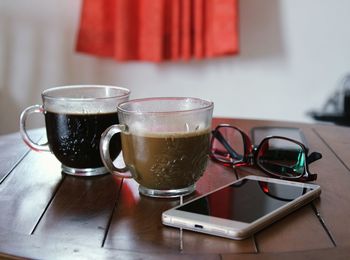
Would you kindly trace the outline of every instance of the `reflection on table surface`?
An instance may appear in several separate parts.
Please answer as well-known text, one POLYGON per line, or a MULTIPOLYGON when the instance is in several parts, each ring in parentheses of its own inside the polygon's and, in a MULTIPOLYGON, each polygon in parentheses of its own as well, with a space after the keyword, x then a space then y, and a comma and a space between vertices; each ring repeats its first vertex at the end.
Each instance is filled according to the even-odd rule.
MULTIPOLYGON (((141 196, 138 192, 138 185, 131 179, 118 179, 109 174, 97 177, 79 178, 62 174, 57 160, 50 154, 32 152, 23 144, 18 133, 0 137, 0 251, 3 256, 15 256, 29 258, 113 258, 117 257, 130 258, 195 258, 199 257, 218 258, 237 256, 244 258, 277 257, 305 257, 329 259, 335 255, 341 258, 350 255, 350 233, 346 225, 350 216, 350 195, 348 191, 350 182, 350 159, 348 155, 350 135, 349 128, 329 125, 313 124, 299 124, 283 122, 216 118, 213 122, 213 127, 220 123, 229 123, 238 126, 248 133, 254 126, 286 126, 299 127, 307 139, 310 150, 320 151, 324 158, 310 165, 310 171, 319 174, 316 183, 322 187, 321 198, 313 203, 302 208, 245 240, 238 241, 162 226, 160 217, 163 211, 179 204, 179 199, 157 199, 141 196)), ((219 165, 210 161, 204 176, 197 182, 196 193, 184 198, 185 201, 213 190, 238 178, 252 174, 266 176, 254 167, 233 169, 219 165)), ((39 138, 44 133, 38 129, 34 134, 39 138)))

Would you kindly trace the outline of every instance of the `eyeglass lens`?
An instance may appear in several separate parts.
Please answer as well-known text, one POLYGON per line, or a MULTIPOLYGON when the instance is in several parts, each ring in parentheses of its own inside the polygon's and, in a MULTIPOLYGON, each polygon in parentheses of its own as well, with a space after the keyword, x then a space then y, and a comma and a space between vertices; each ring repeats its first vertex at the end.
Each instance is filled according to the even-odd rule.
POLYGON ((211 150, 213 156, 217 159, 223 162, 235 163, 243 160, 244 152, 244 147, 243 138, 240 132, 234 128, 230 127, 219 127, 215 133, 215 137, 213 140, 211 150))
MULTIPOLYGON (((298 144, 286 139, 275 137, 267 139, 265 139, 259 146, 256 157, 256 162, 260 168, 273 175, 278 176, 282 176, 286 178, 298 178, 304 175, 306 162, 306 154, 302 147, 298 144)), ((212 155, 218 160, 224 163, 233 164, 237 164, 243 161, 245 153, 245 149, 244 140, 241 132, 233 127, 218 127, 214 133, 211 150, 212 155)))
POLYGON ((260 167, 269 172, 273 174, 290 178, 295 178, 300 177, 304 174, 306 161, 304 149, 298 144, 288 140, 277 138, 272 138, 270 139, 265 139, 259 148, 257 158, 257 163, 260 167))

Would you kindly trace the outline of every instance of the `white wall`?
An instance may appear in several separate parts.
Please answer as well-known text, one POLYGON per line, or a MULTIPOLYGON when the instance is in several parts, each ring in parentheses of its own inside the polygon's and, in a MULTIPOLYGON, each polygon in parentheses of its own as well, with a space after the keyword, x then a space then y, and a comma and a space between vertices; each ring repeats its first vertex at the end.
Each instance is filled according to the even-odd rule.
POLYGON ((21 110, 30 105, 40 102, 40 92, 47 88, 60 85, 86 83, 113 84, 127 87, 132 90, 132 98, 151 96, 197 96, 215 101, 214 116, 272 119, 302 121, 309 120, 305 113, 314 108, 320 108, 329 95, 333 93, 338 82, 350 69, 350 1, 344 0, 280 0, 240 0, 240 9, 241 53, 237 56, 190 62, 169 62, 161 64, 143 63, 122 63, 81 54, 74 52, 75 39, 79 18, 80 0, 0 0, 0 134, 18 130, 18 118, 21 110))

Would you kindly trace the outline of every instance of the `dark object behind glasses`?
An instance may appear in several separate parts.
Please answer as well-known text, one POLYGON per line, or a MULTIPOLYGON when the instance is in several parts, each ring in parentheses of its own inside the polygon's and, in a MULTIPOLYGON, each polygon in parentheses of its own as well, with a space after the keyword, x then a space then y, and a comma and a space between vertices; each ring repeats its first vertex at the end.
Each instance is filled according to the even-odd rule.
POLYGON ((340 125, 350 126, 350 74, 347 74, 340 82, 339 86, 336 90, 326 101, 324 105, 320 111, 311 111, 307 114, 316 120, 331 122, 340 125))

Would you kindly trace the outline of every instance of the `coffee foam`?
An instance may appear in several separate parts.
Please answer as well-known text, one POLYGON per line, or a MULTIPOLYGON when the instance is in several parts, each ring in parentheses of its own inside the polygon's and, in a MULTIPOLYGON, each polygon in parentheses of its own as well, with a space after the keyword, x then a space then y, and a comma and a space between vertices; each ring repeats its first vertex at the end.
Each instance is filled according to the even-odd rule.
POLYGON ((173 138, 180 137, 186 137, 200 135, 210 132, 210 128, 206 127, 206 128, 202 127, 202 128, 199 127, 195 130, 189 131, 183 130, 185 131, 177 130, 171 131, 167 130, 167 128, 163 130, 161 127, 157 129, 144 129, 130 128, 129 126, 129 130, 128 134, 129 134, 148 137, 175 137, 173 138))
POLYGON ((46 102, 44 105, 44 109, 50 112, 56 113, 67 114, 93 114, 106 113, 117 112, 117 105, 114 99, 111 103, 106 101, 99 103, 94 102, 90 102, 90 103, 86 101, 82 102, 72 102, 68 103, 60 102, 52 103, 46 102))
POLYGON ((141 115, 137 117, 130 117, 125 120, 121 120, 121 122, 125 122, 129 127, 130 131, 143 133, 144 132, 195 132, 195 131, 207 128, 210 123, 206 117, 202 115, 194 115, 190 114, 186 115, 177 115, 158 114, 154 115, 141 115))
POLYGON ((86 85, 72 85, 74 86, 58 87, 50 89, 43 92, 42 96, 45 110, 55 113, 74 114, 88 114, 107 113, 116 112, 118 104, 122 102, 127 101, 130 93, 128 89, 112 86, 86 85))

